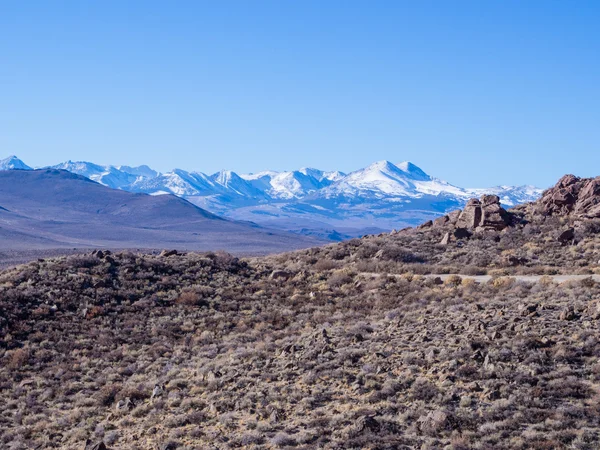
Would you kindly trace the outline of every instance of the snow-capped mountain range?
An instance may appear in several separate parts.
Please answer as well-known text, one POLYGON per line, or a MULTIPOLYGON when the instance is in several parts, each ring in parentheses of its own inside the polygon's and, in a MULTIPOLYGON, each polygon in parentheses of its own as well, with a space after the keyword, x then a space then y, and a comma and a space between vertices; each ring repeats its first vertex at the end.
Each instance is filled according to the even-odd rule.
MULTIPOLYGON (((171 194, 183 197, 208 210, 238 220, 248 220, 273 227, 309 234, 339 238, 363 234, 367 231, 387 230, 415 224, 453 209, 460 208, 470 198, 489 193, 498 195, 504 205, 511 206, 537 199, 543 190, 532 186, 500 186, 489 188, 461 188, 431 176, 410 162, 392 163, 388 161, 380 161, 348 174, 337 171, 329 172, 308 168, 286 172, 266 171, 254 174, 240 174, 227 170, 208 175, 200 172, 175 169, 166 173, 160 173, 147 166, 106 166, 85 162, 68 161, 51 167, 75 173, 112 188, 154 195, 171 194)), ((0 170, 33 169, 15 156, 0 160, 0 170)))

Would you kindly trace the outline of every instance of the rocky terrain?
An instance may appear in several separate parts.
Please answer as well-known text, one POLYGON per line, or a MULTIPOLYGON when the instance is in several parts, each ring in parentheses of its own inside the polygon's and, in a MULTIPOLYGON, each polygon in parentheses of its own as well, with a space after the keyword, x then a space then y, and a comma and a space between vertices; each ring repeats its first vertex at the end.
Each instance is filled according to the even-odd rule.
POLYGON ((339 244, 287 254, 284 259, 288 267, 298 267, 314 259, 335 267, 351 265, 363 272, 403 273, 409 271, 422 274, 433 273, 492 274, 502 275, 513 274, 597 273, 600 262, 600 244, 598 240, 600 221, 598 185, 600 178, 582 179, 569 175, 564 177, 553 187, 547 190, 539 201, 505 210, 500 204, 497 196, 487 195, 469 201, 463 210, 457 210, 432 221, 427 221, 416 227, 349 240, 339 244))
POLYGON ((597 225, 595 180, 565 177, 538 202, 506 210, 490 195, 469 203, 463 210, 412 229, 274 256, 239 260, 226 253, 184 253, 172 251, 154 255, 104 251, 40 260, 0 273, 0 447, 15 450, 35 448, 88 449, 227 449, 231 448, 424 449, 596 449, 600 440, 600 344, 597 331, 600 321, 600 284, 590 277, 558 284, 546 276, 535 282, 518 281, 505 275, 512 273, 599 273, 600 229, 597 225), (490 281, 477 283, 467 274, 492 274, 490 281), (442 278, 423 274, 462 273, 442 278))

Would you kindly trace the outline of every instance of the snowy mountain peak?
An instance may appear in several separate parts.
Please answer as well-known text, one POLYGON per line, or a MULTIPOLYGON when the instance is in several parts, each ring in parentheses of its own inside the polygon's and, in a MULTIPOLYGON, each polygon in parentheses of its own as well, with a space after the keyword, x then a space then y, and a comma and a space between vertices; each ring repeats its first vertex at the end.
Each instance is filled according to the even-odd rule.
POLYGON ((26 164, 15 155, 12 155, 0 161, 0 170, 32 170, 32 168, 26 164))
POLYGON ((330 171, 324 173, 324 178, 333 182, 337 181, 341 179, 346 176, 346 174, 340 171, 330 171))
POLYGON ((369 171, 375 171, 390 172, 394 172, 398 170, 398 167, 394 165, 394 164, 387 160, 381 160, 371 164, 364 169, 362 170, 369 171))
POLYGON ((236 173, 230 170, 222 170, 212 175, 212 178, 218 183, 226 187, 238 179, 241 179, 236 173))
POLYGON ((395 166, 405 173, 412 179, 423 181, 431 180, 431 177, 427 174, 420 168, 414 164, 408 161, 403 161, 395 166))
POLYGON ((72 161, 70 160, 51 167, 57 169, 66 170, 90 178, 95 175, 99 175, 107 171, 106 167, 91 163, 83 161, 72 161))

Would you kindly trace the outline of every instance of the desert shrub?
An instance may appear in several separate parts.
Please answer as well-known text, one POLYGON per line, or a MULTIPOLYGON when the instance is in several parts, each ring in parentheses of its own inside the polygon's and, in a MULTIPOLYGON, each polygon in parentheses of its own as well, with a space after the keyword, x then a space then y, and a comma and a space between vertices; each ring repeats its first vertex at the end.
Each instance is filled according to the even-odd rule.
POLYGON ((177 298, 175 303, 188 306, 207 306, 208 302, 203 298, 202 294, 195 291, 190 290, 186 290, 181 292, 177 298))
POLYGON ((450 275, 444 280, 444 284, 448 286, 459 286, 462 282, 462 277, 458 275, 450 275))
POLYGON ((321 259, 315 262, 313 267, 315 271, 323 272, 335 269, 338 267, 338 263, 334 261, 327 259, 321 259))
POLYGON ((95 396, 100 406, 108 406, 112 405, 115 401, 116 397, 121 389, 121 385, 111 384, 107 384, 102 386, 95 396))
POLYGON ((20 348, 9 352, 8 351, 6 356, 5 356, 8 360, 7 367, 11 369, 20 369, 24 367, 29 361, 30 357, 30 352, 28 348, 20 348))

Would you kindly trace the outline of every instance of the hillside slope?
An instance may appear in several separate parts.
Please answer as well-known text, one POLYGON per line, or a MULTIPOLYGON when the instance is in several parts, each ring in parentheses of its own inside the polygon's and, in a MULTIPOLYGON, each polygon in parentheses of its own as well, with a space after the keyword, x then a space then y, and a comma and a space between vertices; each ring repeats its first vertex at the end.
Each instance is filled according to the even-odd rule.
POLYGON ((43 169, 34 171, 14 170, 0 172, 0 235, 3 248, 19 249, 40 248, 73 247, 157 248, 166 247, 192 250, 222 249, 239 252, 262 253, 315 245, 317 241, 281 232, 272 232, 253 225, 225 220, 173 195, 153 196, 111 189, 78 175, 63 170, 43 169))
POLYGON ((481 273, 497 271, 497 273, 592 273, 600 271, 600 177, 587 179, 568 175, 559 180, 555 186, 545 191, 539 200, 506 210, 496 195, 484 195, 479 199, 470 199, 464 208, 425 222, 418 226, 388 233, 382 233, 319 248, 300 251, 284 256, 285 263, 293 267, 316 264, 340 267, 350 264, 364 272, 379 272, 402 273, 408 271, 419 273, 481 273))
POLYGON ((570 448, 594 450, 600 440, 600 376, 598 328, 600 324, 600 284, 590 279, 558 285, 548 278, 534 284, 499 276, 482 285, 456 276, 443 281, 407 273, 391 277, 382 261, 410 255, 385 244, 382 255, 370 255, 360 246, 346 259, 341 252, 332 260, 324 249, 243 261, 224 254, 186 254, 163 256, 103 252, 35 262, 0 273, 0 443, 9 450, 36 448, 133 450, 217 448, 292 449, 511 449, 518 450, 570 448))

